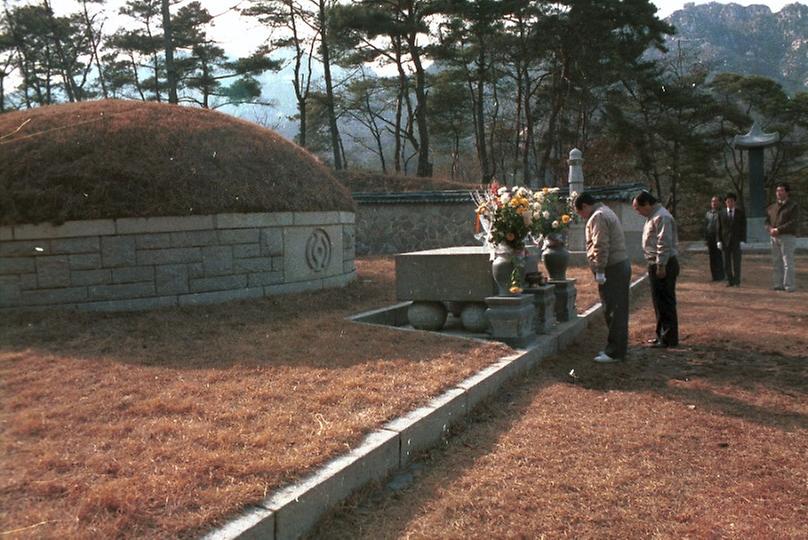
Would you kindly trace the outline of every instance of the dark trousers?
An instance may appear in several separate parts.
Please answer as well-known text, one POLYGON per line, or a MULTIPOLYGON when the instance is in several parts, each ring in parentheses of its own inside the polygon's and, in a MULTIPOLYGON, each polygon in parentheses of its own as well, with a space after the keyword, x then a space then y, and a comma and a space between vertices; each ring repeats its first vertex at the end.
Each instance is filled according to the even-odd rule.
POLYGON ((631 262, 627 260, 605 268, 606 283, 598 285, 598 289, 608 330, 607 347, 603 350, 609 357, 622 359, 626 357, 628 346, 629 293, 631 273, 631 262))
POLYGON ((656 265, 648 265, 648 273, 656 319, 656 336, 659 341, 669 346, 678 346, 678 321, 676 305, 676 296, 675 292, 676 282, 679 272, 679 264, 677 258, 671 257, 666 266, 666 276, 662 278, 657 277, 656 265))
POLYGON ((728 283, 734 285, 739 285, 741 277, 741 248, 739 244, 730 246, 725 245, 723 254, 724 258, 724 267, 728 283))
POLYGON ((714 235, 706 240, 709 256, 709 260, 711 276, 713 281, 722 281, 725 277, 723 255, 717 246, 717 241, 714 235))

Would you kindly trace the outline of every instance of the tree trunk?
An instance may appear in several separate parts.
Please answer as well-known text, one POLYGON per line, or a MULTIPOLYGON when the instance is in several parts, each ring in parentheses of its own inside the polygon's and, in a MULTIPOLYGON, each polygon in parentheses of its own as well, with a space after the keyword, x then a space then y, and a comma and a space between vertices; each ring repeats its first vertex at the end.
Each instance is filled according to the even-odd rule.
POLYGON ((105 75, 100 60, 98 52, 98 46, 101 40, 97 37, 88 13, 86 0, 82 1, 83 11, 86 28, 92 47, 92 60, 95 64, 98 72, 98 76, 102 91, 102 94, 105 99, 109 98, 106 84, 105 75))
POLYGON ((410 55, 414 65, 416 82, 415 90, 417 103, 416 114, 416 121, 419 137, 418 160, 417 171, 416 175, 420 177, 432 177, 432 166, 429 160, 429 143, 427 99, 425 87, 425 74, 418 51, 416 41, 416 37, 413 33, 408 36, 408 43, 410 50, 410 55))
POLYGON ((168 100, 170 104, 178 104, 177 85, 177 77, 176 66, 174 60, 174 50, 172 26, 169 0, 161 0, 163 33, 163 37, 165 56, 165 62, 168 90, 168 100))
POLYGON ((343 165, 342 154, 340 146, 339 134, 336 119, 330 61, 330 51, 325 8, 325 0, 319 0, 319 18, 321 45, 321 53, 323 65, 326 90, 326 103, 335 170, 343 170, 343 165))

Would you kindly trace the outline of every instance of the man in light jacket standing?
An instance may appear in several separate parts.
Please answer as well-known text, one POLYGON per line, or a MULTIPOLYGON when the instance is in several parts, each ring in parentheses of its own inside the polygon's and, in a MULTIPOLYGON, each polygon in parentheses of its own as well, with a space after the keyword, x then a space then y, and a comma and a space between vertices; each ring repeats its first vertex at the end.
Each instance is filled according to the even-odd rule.
POLYGON ((771 238, 771 255, 774 268, 773 277, 773 290, 796 291, 795 268, 795 257, 796 243, 799 221, 799 208, 794 201, 790 199, 790 187, 786 182, 776 183, 776 201, 767 208, 766 226, 771 238))
POLYGON ((611 363, 625 359, 628 346, 629 290, 631 274, 631 266, 626 252, 624 232, 618 217, 608 206, 595 200, 591 194, 583 191, 573 202, 577 214, 586 220, 585 233, 587 260, 598 284, 598 289, 608 330, 607 346, 593 360, 599 363, 611 363))
POLYGON ((635 210, 646 219, 642 239, 644 256, 648 265, 648 273, 656 319, 656 337, 648 340, 652 348, 674 347, 678 345, 678 320, 675 289, 679 270, 677 255, 678 234, 675 220, 669 212, 646 190, 635 197, 632 204, 635 210))

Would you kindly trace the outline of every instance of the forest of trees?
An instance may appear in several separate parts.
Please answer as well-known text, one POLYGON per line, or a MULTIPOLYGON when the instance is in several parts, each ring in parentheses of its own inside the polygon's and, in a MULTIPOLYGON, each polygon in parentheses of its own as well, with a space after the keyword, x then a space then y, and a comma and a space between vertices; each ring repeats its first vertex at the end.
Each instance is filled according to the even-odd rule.
POLYGON ((320 156, 337 170, 359 166, 391 174, 439 175, 462 180, 554 185, 565 177, 567 152, 575 146, 584 152, 588 184, 643 180, 675 210, 682 193, 706 194, 733 189, 744 198, 745 155, 731 147, 732 136, 746 132, 756 120, 765 131, 778 131, 782 140, 766 154, 767 184, 783 179, 805 186, 808 142, 808 92, 789 96, 778 83, 762 77, 715 73, 686 49, 665 51, 665 37, 676 30, 658 18, 649 0, 353 0, 243 0, 239 12, 272 30, 266 42, 246 58, 230 58, 208 33, 216 18, 196 0, 127 0, 119 12, 128 23, 115 31, 106 30, 110 14, 105 0, 76 0, 76 12, 57 16, 50 0, 4 0, 0 18, 0 112, 66 102, 108 98, 151 100, 210 108, 251 103, 269 103, 273 88, 261 88, 261 73, 291 68, 296 109, 297 142, 320 156))

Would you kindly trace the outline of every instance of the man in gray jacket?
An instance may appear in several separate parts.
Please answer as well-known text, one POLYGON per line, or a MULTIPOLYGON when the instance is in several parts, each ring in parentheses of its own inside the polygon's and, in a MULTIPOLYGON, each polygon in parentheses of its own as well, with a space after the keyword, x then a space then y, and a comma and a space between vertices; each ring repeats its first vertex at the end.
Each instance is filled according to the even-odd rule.
POLYGON ((593 360, 599 363, 609 363, 623 360, 626 356, 628 345, 629 290, 631 274, 631 265, 626 252, 624 233, 619 219, 613 211, 603 203, 595 200, 591 194, 583 192, 573 202, 577 214, 586 221, 585 231, 586 249, 588 262, 598 284, 598 289, 608 330, 607 346, 593 360))
POLYGON ((676 222, 672 216, 648 191, 643 191, 633 199, 633 208, 646 219, 642 237, 643 251, 648 267, 648 274, 656 320, 656 336, 648 340, 652 348, 677 347, 679 340, 676 289, 676 283, 680 269, 678 261, 678 235, 676 222))

